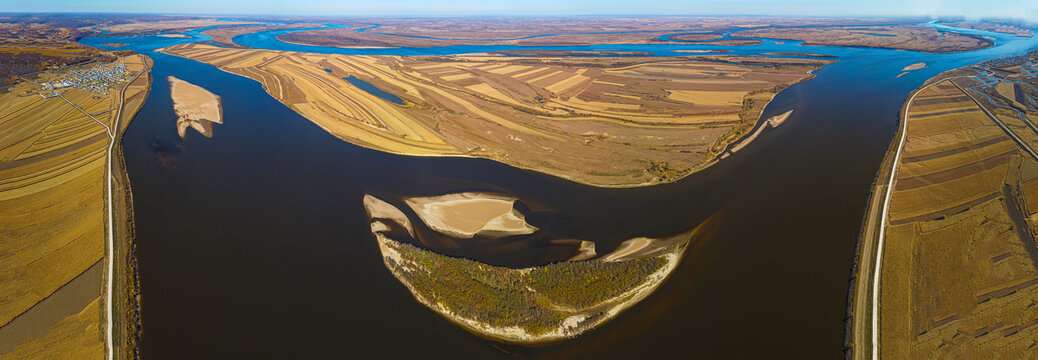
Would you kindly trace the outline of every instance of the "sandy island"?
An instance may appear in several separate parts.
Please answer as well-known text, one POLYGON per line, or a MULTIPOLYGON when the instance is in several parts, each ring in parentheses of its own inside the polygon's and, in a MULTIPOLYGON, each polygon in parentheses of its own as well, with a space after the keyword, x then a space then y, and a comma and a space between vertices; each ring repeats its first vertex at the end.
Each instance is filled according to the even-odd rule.
POLYGON ((174 38, 190 38, 190 36, 185 34, 158 34, 157 36, 161 37, 174 38))
MULTIPOLYGON (((507 342, 530 344, 549 342, 575 337, 608 321, 624 310, 638 303, 658 288, 678 265, 686 248, 696 233, 696 229, 662 239, 641 237, 627 240, 615 251, 601 258, 595 258, 594 243, 586 240, 564 239, 552 241, 580 245, 575 256, 561 262, 519 269, 496 266, 462 258, 447 256, 411 245, 403 232, 393 232, 388 229, 411 226, 404 213, 387 202, 367 195, 364 202, 372 229, 386 267, 412 294, 417 301, 457 325, 479 336, 507 342)), ((424 199, 423 203, 466 207, 467 216, 482 216, 481 222, 492 215, 512 214, 513 199, 498 195, 478 193, 459 193, 424 199), (490 215, 479 215, 475 207, 487 208, 490 215)), ((430 217, 425 217, 440 222, 440 217, 430 217)), ((414 199, 404 199, 410 204, 414 199)))
POLYGON ((171 86, 171 95, 174 105, 174 110, 178 117, 177 122, 178 133, 182 139, 186 137, 186 130, 189 126, 208 138, 213 136, 212 123, 222 124, 222 109, 220 101, 220 97, 198 86, 176 78, 170 75, 168 79, 171 86))
POLYGON ((915 63, 907 66, 902 69, 902 72, 896 77, 899 78, 908 74, 910 70, 911 71, 921 69, 926 67, 926 63, 922 62, 918 62, 920 63, 915 63))
POLYGON ((523 214, 514 208, 515 198, 487 193, 467 192, 433 197, 412 197, 404 200, 429 227, 436 231, 456 238, 467 239, 475 237, 500 238, 508 236, 531 234, 539 229, 528 224, 523 214))
MULTIPOLYGON (((736 152, 748 145, 754 140, 767 128, 776 128, 785 122, 794 110, 790 110, 782 114, 771 117, 749 136, 742 141, 732 147, 729 152, 733 153, 736 152)), ((726 153, 722 158, 727 157, 726 153)))
POLYGON ((902 71, 910 71, 924 68, 928 65, 924 62, 917 62, 919 63, 914 63, 903 68, 902 71))

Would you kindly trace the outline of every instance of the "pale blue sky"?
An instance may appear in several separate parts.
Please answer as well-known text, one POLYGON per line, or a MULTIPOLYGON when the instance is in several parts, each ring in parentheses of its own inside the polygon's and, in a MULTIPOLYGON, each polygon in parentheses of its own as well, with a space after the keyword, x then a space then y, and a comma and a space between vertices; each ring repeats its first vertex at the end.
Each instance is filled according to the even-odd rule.
POLYGON ((1038 0, 702 0, 452 0, 430 1, 399 0, 109 0, 0 0, 0 11, 54 12, 58 11, 81 12, 128 12, 210 14, 348 15, 417 16, 484 15, 806 15, 810 16, 883 15, 963 15, 971 17, 991 16, 1025 18, 1038 21, 1038 0))

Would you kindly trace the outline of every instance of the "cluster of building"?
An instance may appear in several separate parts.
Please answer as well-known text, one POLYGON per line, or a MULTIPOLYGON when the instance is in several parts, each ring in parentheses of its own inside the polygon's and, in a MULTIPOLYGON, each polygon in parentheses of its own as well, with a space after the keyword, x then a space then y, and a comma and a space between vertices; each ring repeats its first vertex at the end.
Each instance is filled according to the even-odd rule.
POLYGON ((1028 53, 1020 55, 995 59, 989 60, 979 63, 973 66, 984 68, 995 68, 1024 63, 1029 61, 1033 62, 1038 59, 1038 50, 1033 50, 1028 53))
POLYGON ((51 91, 69 87, 87 90, 99 95, 107 95, 110 88, 115 84, 122 81, 126 75, 126 69, 124 65, 120 65, 96 66, 85 69, 72 71, 63 77, 55 81, 42 83, 43 91, 51 91))

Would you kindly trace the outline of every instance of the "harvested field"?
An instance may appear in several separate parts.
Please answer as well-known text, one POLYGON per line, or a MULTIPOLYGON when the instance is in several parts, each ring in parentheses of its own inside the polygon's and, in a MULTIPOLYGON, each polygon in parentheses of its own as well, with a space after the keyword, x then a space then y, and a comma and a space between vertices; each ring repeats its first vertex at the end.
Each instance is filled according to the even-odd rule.
POLYGON ((11 352, 0 354, 0 358, 7 359, 104 359, 104 344, 99 338, 101 324, 103 319, 99 316, 102 312, 100 303, 104 300, 99 296, 86 307, 77 313, 64 318, 55 326, 49 330, 45 336, 28 341, 17 346, 11 352))
POLYGON ((1005 23, 983 22, 961 22, 957 23, 949 23, 943 25, 960 28, 1012 34, 1022 37, 1030 37, 1034 35, 1033 30, 1021 25, 1005 23))
POLYGON ((598 186, 628 186, 671 181, 702 168, 729 143, 742 136, 756 123, 764 107, 780 89, 811 77, 810 72, 829 60, 779 59, 728 56, 687 58, 540 57, 520 58, 461 56, 437 57, 355 56, 230 49, 194 44, 169 47, 164 52, 211 64, 224 70, 259 81, 269 94, 341 139, 373 149, 409 155, 447 155, 481 157, 598 186), (402 99, 405 105, 396 105, 349 83, 347 77, 354 77, 402 99))
POLYGON ((751 37, 794 40, 805 41, 804 45, 867 47, 899 49, 935 53, 947 53, 968 51, 986 48, 994 44, 990 41, 978 36, 940 31, 931 27, 916 25, 894 25, 890 26, 872 26, 849 28, 841 27, 785 28, 752 29, 731 33, 732 37, 751 37))
POLYGON ((110 32, 101 36, 126 36, 150 34, 161 33, 172 33, 186 31, 199 28, 218 25, 255 24, 255 23, 231 21, 225 21, 213 19, 192 19, 190 20, 175 20, 134 22, 109 26, 99 28, 110 32))
MULTIPOLYGON (((52 357, 44 354, 94 354, 104 349, 96 302, 86 308, 59 308, 46 311, 73 314, 55 323, 33 323, 50 315, 34 319, 28 310, 60 291, 74 291, 64 286, 103 258, 105 246, 104 164, 109 138, 103 125, 112 126, 117 109, 124 101, 115 97, 120 93, 116 88, 107 97, 75 88, 60 89, 61 97, 44 97, 36 92, 35 84, 22 83, 0 97, 0 237, 0 288, 6 289, 0 295, 0 330, 18 316, 20 323, 50 329, 43 338, 31 339, 18 346, 11 356, 52 357), (97 121, 83 113, 96 114, 97 121)), ((123 126, 142 103, 148 87, 148 76, 142 76, 126 89, 123 126)), ((143 56, 136 55, 119 59, 126 65, 128 78, 146 70, 143 56)), ((99 281, 88 291, 75 290, 79 300, 95 299, 102 294, 102 285, 99 281)), ((63 301, 59 304, 84 304, 90 301, 63 301)), ((40 75, 44 79, 60 76, 48 72, 40 75)))
POLYGON ((1038 333, 1038 314, 1032 309, 1038 298, 1038 249, 1034 242, 1034 220, 1028 216, 1036 210, 1027 207, 1025 194, 1038 195, 1029 186, 1038 180, 1038 163, 988 117, 956 84, 964 87, 966 79, 946 80, 919 93, 908 109, 907 138, 898 170, 889 212, 890 221, 881 272, 880 305, 880 357, 885 358, 1026 358, 1034 353, 1034 340, 1038 333))
MULTIPOLYGON (((352 19, 350 28, 312 30, 279 36, 279 40, 294 43, 324 46, 343 46, 420 47, 462 45, 502 45, 551 46, 609 44, 647 44, 667 42, 658 37, 699 31, 712 33, 723 29, 774 26, 820 26, 918 23, 926 20, 918 18, 845 18, 739 17, 676 17, 582 17, 574 18, 560 17, 524 18, 500 17, 472 18, 435 18, 417 19, 393 18, 352 19), (366 29, 377 23, 378 28, 366 29)), ((747 39, 727 39, 710 43, 717 45, 749 45, 760 41, 747 39)), ((675 40, 716 40, 718 35, 710 34, 685 35, 675 40)))

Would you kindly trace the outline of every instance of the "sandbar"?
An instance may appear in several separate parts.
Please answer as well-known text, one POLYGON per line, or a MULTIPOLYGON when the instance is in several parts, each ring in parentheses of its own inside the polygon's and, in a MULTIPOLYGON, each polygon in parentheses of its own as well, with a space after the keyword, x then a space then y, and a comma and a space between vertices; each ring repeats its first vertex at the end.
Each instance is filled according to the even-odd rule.
POLYGON ((515 198, 489 193, 468 192, 432 197, 411 197, 404 200, 432 230, 457 238, 466 239, 477 237, 498 238, 516 235, 527 235, 539 229, 527 223, 524 215, 514 208, 515 198))
POLYGON ((917 62, 919 63, 914 63, 903 68, 902 71, 908 71, 920 69, 924 68, 928 65, 924 62, 917 62))
POLYGON ((171 86, 171 95, 174 105, 174 110, 178 117, 177 122, 178 135, 182 138, 186 138, 186 130, 189 126, 207 137, 212 137, 212 123, 222 124, 222 109, 219 97, 203 88, 171 76, 167 77, 171 86))

